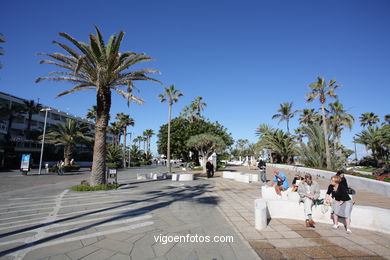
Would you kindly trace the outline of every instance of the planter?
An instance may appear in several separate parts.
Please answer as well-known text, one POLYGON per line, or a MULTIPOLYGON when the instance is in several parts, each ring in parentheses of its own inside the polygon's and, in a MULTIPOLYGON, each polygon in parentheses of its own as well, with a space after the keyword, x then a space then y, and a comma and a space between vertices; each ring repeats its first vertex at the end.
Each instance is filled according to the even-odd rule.
POLYGON ((194 180, 194 174, 188 173, 175 173, 173 174, 172 175, 172 181, 190 181, 194 180))

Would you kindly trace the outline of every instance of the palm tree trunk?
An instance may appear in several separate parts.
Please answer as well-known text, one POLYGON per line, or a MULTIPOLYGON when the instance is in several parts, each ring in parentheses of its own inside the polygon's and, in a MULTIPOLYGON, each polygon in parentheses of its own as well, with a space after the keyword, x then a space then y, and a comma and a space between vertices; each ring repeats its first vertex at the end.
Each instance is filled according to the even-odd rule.
POLYGON ((171 157, 170 152, 170 136, 171 120, 171 109, 172 105, 173 104, 169 103, 168 120, 168 138, 167 155, 167 163, 169 175, 171 172, 171 165, 170 158, 171 160, 170 155, 171 157))
POLYGON ((203 173, 207 173, 206 165, 207 161, 207 158, 208 160, 206 153, 201 153, 202 157, 202 169, 203 167, 202 171, 203 173))
POLYGON ((69 165, 70 164, 71 156, 72 158, 73 149, 72 145, 66 145, 64 149, 64 163, 65 165, 69 165))
POLYGON ((289 130, 289 120, 286 120, 287 124, 287 132, 290 133, 289 130))
POLYGON ((98 87, 97 100, 97 111, 95 127, 95 137, 93 158, 93 162, 91 175, 90 180, 92 186, 95 186, 103 184, 106 182, 106 167, 105 163, 106 157, 106 131, 110 112, 111 102, 111 93, 110 89, 106 88, 105 91, 100 87, 98 87))
POLYGON ((325 116, 325 112, 324 105, 325 104, 321 103, 322 114, 323 122, 324 135, 325 141, 326 157, 326 161, 327 167, 328 169, 332 169, 331 168, 330 152, 329 149, 328 135, 327 126, 327 122, 325 116))
POLYGON ((127 126, 126 128, 125 126, 123 136, 124 136, 124 140, 123 155, 123 167, 126 167, 126 142, 127 130, 127 126))

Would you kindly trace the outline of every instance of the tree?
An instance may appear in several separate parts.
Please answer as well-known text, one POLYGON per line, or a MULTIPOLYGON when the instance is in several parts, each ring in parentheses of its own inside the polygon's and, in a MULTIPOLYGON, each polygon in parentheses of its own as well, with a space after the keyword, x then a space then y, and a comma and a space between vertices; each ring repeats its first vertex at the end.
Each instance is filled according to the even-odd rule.
POLYGON ((337 139, 338 148, 341 148, 341 136, 343 129, 344 131, 344 126, 350 129, 350 131, 355 120, 355 119, 352 115, 347 113, 344 109, 342 104, 337 100, 333 103, 329 104, 331 116, 330 117, 330 123, 331 127, 333 130, 334 135, 337 139))
POLYGON ((326 101, 328 97, 333 98, 337 98, 335 91, 338 88, 342 86, 337 84, 336 85, 336 80, 332 79, 327 83, 324 78, 318 77, 316 82, 309 85, 311 92, 306 94, 308 104, 318 97, 321 104, 322 115, 323 121, 323 125, 325 144, 326 156, 327 168, 331 168, 331 162, 329 145, 328 136, 328 127, 326 118, 325 105, 326 101))
POLYGON ((303 109, 301 112, 303 113, 300 115, 299 122, 300 124, 304 124, 309 125, 319 121, 319 114, 314 110, 316 109, 303 109))
POLYGON ((256 131, 259 137, 259 141, 258 144, 259 148, 263 149, 267 149, 269 151, 269 155, 272 161, 276 163, 293 163, 293 158, 296 152, 295 143, 292 136, 288 133, 284 133, 281 129, 274 129, 266 125, 262 124, 256 131))
POLYGON ((380 121, 377 115, 372 112, 362 113, 361 115, 359 119, 360 119, 360 125, 364 127, 368 125, 370 127, 374 125, 380 121))
MULTIPOLYGON (((310 125, 305 125, 301 127, 301 131, 304 136, 307 137, 307 143, 300 141, 297 149, 297 153, 299 156, 299 161, 305 165, 311 167, 324 167, 326 164, 326 152, 324 135, 323 128, 319 123, 315 123, 310 125)), ((331 145, 330 149, 331 163, 331 169, 337 169, 343 166, 345 162, 346 157, 341 154, 337 155, 337 151, 342 149, 340 148, 336 149, 335 145, 331 145)))
POLYGON ((143 141, 143 137, 141 136, 137 136, 133 141, 136 143, 138 143, 138 148, 140 151, 141 147, 141 142, 143 141))
POLYGON ((167 150, 168 170, 170 174, 171 172, 171 165, 170 161, 171 157, 170 150, 170 139, 171 131, 170 133, 171 119, 171 112, 173 103, 177 102, 179 98, 180 97, 184 95, 179 91, 180 90, 174 89, 174 85, 172 85, 167 88, 165 88, 165 93, 158 96, 159 97, 161 102, 169 101, 168 102, 168 145, 167 150))
POLYGON ((247 150, 249 142, 249 140, 245 139, 238 139, 236 142, 236 149, 238 149, 240 151, 239 156, 246 156, 246 155, 245 151, 247 150))
POLYGON ((73 147, 78 144, 87 143, 92 141, 92 136, 89 128, 87 124, 76 121, 72 119, 67 119, 65 124, 57 123, 48 128, 48 133, 45 138, 46 138, 47 142, 53 144, 57 146, 59 145, 64 146, 64 153, 65 165, 69 165, 71 159, 73 154, 73 147))
MULTIPOLYGON (((178 117, 171 120, 171 131, 170 140, 171 154, 174 158, 181 159, 187 162, 193 161, 197 166, 199 164, 199 154, 197 150, 193 148, 187 147, 187 141, 193 136, 201 134, 207 133, 221 137, 226 145, 230 147, 234 142, 231 136, 227 131, 227 129, 217 122, 212 122, 206 121, 201 119, 190 122, 189 119, 183 119, 182 117, 178 117)), ((167 138, 168 134, 168 123, 161 126, 159 131, 157 135, 158 140, 157 143, 157 147, 158 153, 166 155, 167 151, 168 142, 167 138)))
POLYGON ((109 130, 113 135, 113 142, 114 146, 118 147, 119 146, 120 138, 122 132, 122 128, 119 122, 112 122, 109 128, 109 130))
POLYGON ((93 107, 88 109, 88 113, 86 114, 86 118, 89 119, 93 120, 95 123, 96 119, 97 111, 97 106, 95 105, 93 106, 91 106, 93 107))
POLYGON ((206 173, 206 163, 208 158, 215 152, 222 152, 226 147, 226 145, 221 137, 209 134, 205 133, 207 134, 202 134, 193 136, 188 140, 187 145, 196 149, 202 157, 203 173, 206 173))
MULTIPOLYGON (((0 33, 0 43, 2 43, 6 42, 6 40, 3 34, 0 33)), ((0 56, 5 54, 4 53, 4 52, 2 47, 0 47, 0 56)), ((0 62, 0 70, 2 68, 2 64, 0 62)))
POLYGON ((31 138, 31 126, 32 118, 33 114, 38 114, 42 108, 43 107, 39 104, 34 104, 36 103, 32 100, 28 101, 26 100, 24 101, 25 107, 25 111, 27 112, 28 116, 28 122, 26 130, 28 139, 29 138, 31 138))
POLYGON ((127 127, 130 126, 134 126, 134 119, 129 117, 129 115, 122 113, 117 113, 116 119, 119 120, 119 124, 123 132, 123 138, 124 136, 123 145, 123 167, 126 167, 126 147, 127 131, 127 127))
POLYGON ((384 116, 384 120, 386 124, 390 125, 390 114, 388 114, 384 116))
POLYGON ((150 150, 151 137, 156 134, 154 132, 152 129, 148 129, 144 131, 143 134, 147 139, 147 149, 148 153, 151 153, 150 150))
POLYGON ((123 155, 120 148, 112 144, 108 144, 107 147, 107 158, 106 156, 107 161, 112 162, 117 162, 121 160, 123 155))
POLYGON ((132 52, 120 52, 120 46, 125 33, 122 31, 117 35, 112 35, 109 39, 107 44, 104 43, 103 37, 99 29, 95 27, 96 31, 95 35, 89 34, 89 44, 78 41, 66 33, 59 33, 59 36, 63 37, 74 45, 75 49, 62 43, 55 41, 52 42, 57 45, 67 52, 67 54, 57 53, 52 54, 46 53, 40 54, 52 59, 45 59, 40 62, 55 65, 63 70, 50 73, 50 76, 37 78, 36 82, 46 79, 50 80, 70 82, 75 85, 72 89, 61 92, 57 97, 83 90, 93 89, 96 90, 96 109, 95 137, 91 178, 90 182, 93 187, 105 183, 106 139, 106 131, 109 119, 111 104, 111 92, 114 91, 126 99, 129 106, 130 102, 143 103, 143 100, 133 95, 134 81, 142 80, 159 82, 146 74, 159 72, 157 70, 151 69, 144 69, 133 71, 127 71, 130 67, 139 63, 152 60, 152 58, 147 56, 143 53, 139 54, 132 52))
POLYGON ((202 116, 201 115, 201 110, 202 112, 207 105, 204 101, 203 103, 202 100, 203 98, 199 96, 200 97, 196 97, 192 102, 190 106, 192 110, 193 111, 194 111, 196 115, 196 119, 199 120, 200 120, 202 116))
POLYGON ((360 133, 356 135, 355 142, 361 144, 365 145, 366 148, 371 150, 374 158, 377 163, 379 159, 383 159, 388 151, 389 150, 385 148, 387 147, 388 149, 389 144, 388 142, 390 134, 390 131, 384 125, 383 129, 382 129, 376 126, 369 126, 368 128, 364 130, 360 133))
POLYGON ((299 111, 292 111, 293 102, 285 102, 281 104, 280 103, 280 108, 277 110, 279 113, 272 116, 272 119, 280 118, 278 123, 283 122, 281 121, 286 121, 287 127, 287 132, 290 133, 289 128, 289 120, 299 111))

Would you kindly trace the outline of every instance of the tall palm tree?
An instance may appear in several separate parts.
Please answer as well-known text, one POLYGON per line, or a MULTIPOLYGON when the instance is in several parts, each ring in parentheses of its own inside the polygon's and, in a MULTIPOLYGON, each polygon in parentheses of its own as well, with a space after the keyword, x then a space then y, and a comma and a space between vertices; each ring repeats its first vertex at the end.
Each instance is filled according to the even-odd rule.
POLYGON ((299 122, 301 124, 310 125, 317 121, 318 119, 318 113, 314 110, 316 109, 303 109, 301 112, 303 113, 300 115, 299 122))
POLYGON ((341 146, 341 134, 344 129, 344 126, 350 129, 350 131, 355 120, 355 119, 351 114, 347 113, 344 109, 342 104, 337 100, 333 103, 329 104, 331 116, 330 117, 330 123, 332 127, 334 134, 334 135, 337 139, 338 148, 342 147, 341 146))
POLYGON ((325 144, 326 156, 327 168, 331 169, 331 159, 328 138, 328 129, 326 118, 325 105, 327 97, 333 98, 337 98, 335 91, 338 87, 341 87, 341 85, 336 84, 336 80, 332 79, 327 83, 324 78, 318 77, 316 82, 309 85, 311 92, 306 94, 306 100, 308 104, 318 97, 321 104, 322 115, 323 121, 323 125, 325 144))
POLYGON ((42 108, 43 107, 39 104, 36 104, 33 99, 28 101, 26 100, 24 101, 25 107, 25 109, 28 115, 28 122, 26 130, 28 139, 29 138, 31 138, 31 127, 32 117, 34 114, 38 114, 42 108))
POLYGON ((387 124, 390 125, 390 114, 388 114, 384 116, 384 119, 387 124))
POLYGON ((87 124, 76 121, 72 119, 67 119, 65 124, 61 123, 57 123, 48 128, 48 133, 45 138, 46 138, 47 142, 56 145, 61 145, 65 146, 64 149, 64 153, 65 165, 68 165, 72 157, 73 147, 77 144, 83 143, 87 143, 92 141, 92 136, 89 128, 87 124))
POLYGON ((283 122, 281 121, 286 121, 287 127, 287 132, 290 133, 289 128, 289 120, 299 111, 292 111, 293 102, 285 102, 281 104, 280 103, 280 108, 277 110, 279 113, 272 116, 272 119, 280 118, 278 123, 283 122))
POLYGON ((375 113, 372 112, 362 113, 361 115, 359 119, 360 119, 361 126, 365 127, 366 126, 372 126, 380 121, 378 117, 375 113))
POLYGON ((174 88, 174 85, 170 85, 167 89, 166 87, 165 90, 164 94, 159 94, 158 97, 159 97, 161 102, 169 101, 168 102, 168 143, 167 148, 168 172, 171 173, 171 165, 170 161, 171 157, 170 150, 170 137, 171 119, 171 115, 172 107, 173 103, 177 102, 179 98, 180 97, 184 95, 178 90, 174 88))
POLYGON ((196 115, 196 119, 199 120, 200 120, 201 116, 201 110, 202 112, 207 105, 204 101, 203 103, 202 100, 203 98, 199 96, 200 97, 196 97, 192 102, 190 106, 192 107, 196 115))
POLYGON ((141 136, 137 136, 133 141, 136 143, 138 143, 138 148, 140 151, 141 147, 141 143, 143 139, 143 137, 141 136))
POLYGON ((182 112, 180 114, 183 119, 187 118, 188 117, 190 112, 190 108, 189 106, 185 106, 182 110, 182 112))
POLYGON ((127 127, 130 126, 134 126, 134 119, 129 117, 129 115, 122 113, 117 113, 117 115, 115 119, 119 120, 119 124, 121 127, 123 131, 123 138, 124 136, 123 145, 123 157, 122 155, 123 161, 123 167, 126 167, 126 147, 127 127))
POLYGON ((114 136, 113 141, 114 146, 117 147, 119 146, 119 143, 122 130, 122 126, 118 123, 120 122, 112 122, 110 126, 109 125, 109 130, 113 135, 114 136))
POLYGON ((120 46, 125 33, 122 31, 117 35, 112 35, 106 45, 99 29, 95 25, 96 35, 89 34, 89 44, 78 41, 66 33, 59 33, 59 35, 69 41, 74 45, 75 49, 56 41, 52 41, 66 51, 67 54, 55 53, 54 54, 44 53, 39 55, 44 55, 52 59, 45 59, 40 62, 55 65, 63 70, 50 73, 50 76, 37 78, 36 82, 46 79, 57 81, 71 82, 75 85, 72 89, 61 92, 57 97, 83 90, 96 89, 96 103, 97 109, 95 127, 95 137, 91 178, 91 186, 102 185, 105 181, 106 134, 109 119, 111 104, 111 92, 115 91, 127 100, 128 105, 132 102, 143 103, 143 100, 133 95, 134 81, 139 80, 145 80, 155 82, 159 82, 146 74, 159 72, 157 70, 151 69, 144 69, 133 71, 127 71, 130 67, 141 62, 153 60, 143 53, 139 54, 132 52, 120 52, 120 46))
POLYGON ((150 149, 151 137, 156 134, 154 132, 152 129, 148 129, 144 131, 143 134, 147 139, 147 150, 150 154, 150 149))
POLYGON ((90 107, 88 110, 88 114, 87 112, 86 117, 88 119, 94 120, 92 121, 96 121, 97 110, 97 106, 95 105, 93 105, 91 109, 90 107))

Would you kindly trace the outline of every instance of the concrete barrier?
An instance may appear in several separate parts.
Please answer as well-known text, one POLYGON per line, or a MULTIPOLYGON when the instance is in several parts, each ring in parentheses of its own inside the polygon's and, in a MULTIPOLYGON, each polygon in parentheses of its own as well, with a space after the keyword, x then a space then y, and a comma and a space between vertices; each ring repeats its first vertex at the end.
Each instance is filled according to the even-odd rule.
POLYGON ((254 181, 258 181, 258 174, 246 173, 231 171, 223 171, 222 176, 223 178, 232 179, 239 182, 249 183, 254 181))
POLYGON ((259 230, 260 230, 266 227, 267 225, 268 216, 267 215, 267 207, 266 202, 265 200, 257 199, 259 200, 255 200, 255 228, 259 230))
MULTIPOLYGON (((345 176, 350 187, 362 189, 382 195, 390 197, 390 183, 387 182, 374 180, 362 177, 355 176, 346 174, 345 176)), ((316 169, 288 165, 276 164, 267 164, 267 167, 271 167, 293 171, 298 172, 302 174, 309 173, 314 177, 316 176, 331 180, 329 179, 336 174, 334 172, 316 169)))
MULTIPOLYGON (((263 199, 282 199, 294 201, 298 202, 300 198, 298 192, 294 192, 290 191, 293 189, 291 187, 286 190, 281 192, 282 196, 278 196, 275 191, 274 187, 263 185, 261 190, 263 199)), ((325 198, 326 190, 320 190, 320 198, 325 198)))
POLYGON ((194 180, 194 174, 186 173, 181 173, 183 174, 178 173, 174 173, 173 175, 172 173, 172 181, 190 181, 194 180))

